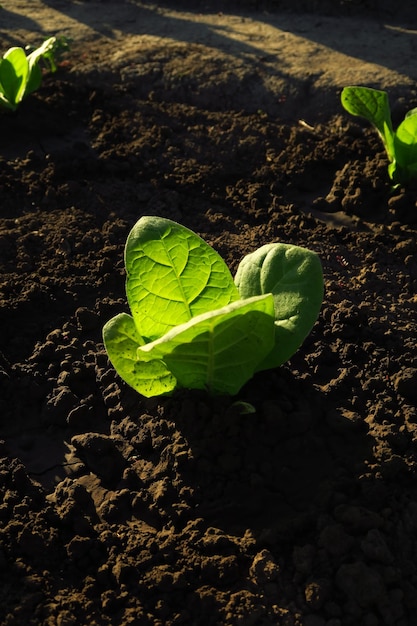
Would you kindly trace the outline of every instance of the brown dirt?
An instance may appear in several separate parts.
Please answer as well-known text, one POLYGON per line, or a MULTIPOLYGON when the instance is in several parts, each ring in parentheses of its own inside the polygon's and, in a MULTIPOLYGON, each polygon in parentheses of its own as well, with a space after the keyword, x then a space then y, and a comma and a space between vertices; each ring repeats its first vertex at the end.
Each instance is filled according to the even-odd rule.
POLYGON ((348 82, 388 88, 396 120, 416 104, 416 30, 387 4, 386 13, 361 4, 340 3, 340 15, 329 15, 327 2, 293 3, 314 13, 267 12, 262 5, 216 14, 209 2, 190 13, 139 2, 2 1, 0 38, 3 49, 54 33, 73 37, 72 49, 56 74, 46 74, 42 87, 12 115, 1 115, 0 299, 0 622, 3 626, 142 625, 416 626, 417 622, 417 340, 416 189, 392 191, 386 173, 386 159, 375 131, 341 111, 339 91, 348 82), (130 228, 144 213, 170 217, 198 232, 222 254, 234 271, 243 255, 270 241, 292 242, 316 250, 322 259, 326 290, 322 313, 310 337, 288 365, 255 377, 235 399, 184 391, 171 398, 145 400, 124 385, 109 364, 101 341, 101 327, 113 314, 127 310, 124 289, 123 246, 130 228), (257 413, 242 415, 235 400, 249 401, 257 413))

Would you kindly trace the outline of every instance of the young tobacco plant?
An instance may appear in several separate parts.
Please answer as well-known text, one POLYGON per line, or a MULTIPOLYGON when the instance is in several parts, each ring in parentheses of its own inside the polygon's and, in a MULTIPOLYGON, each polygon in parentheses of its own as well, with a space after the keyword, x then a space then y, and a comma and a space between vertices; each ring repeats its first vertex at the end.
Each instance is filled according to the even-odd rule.
POLYGON ((344 108, 352 115, 363 117, 372 123, 381 137, 389 161, 388 172, 389 176, 395 185, 401 185, 409 183, 413 179, 417 179, 417 108, 410 110, 395 131, 393 129, 389 101, 387 93, 383 91, 361 86, 348 86, 343 89, 341 95, 341 101, 344 108))
POLYGON ((314 252, 297 246, 280 243, 266 244, 241 260, 234 280, 226 264, 215 250, 189 229, 171 220, 159 217, 145 216, 136 223, 128 236, 124 254, 127 277, 126 292, 131 315, 121 312, 103 326, 103 339, 110 361, 122 379, 141 394, 147 397, 172 393, 176 388, 206 389, 212 393, 234 395, 258 371, 277 367, 289 359, 302 343, 317 319, 323 298, 323 280, 320 260, 314 252))
POLYGON ((24 49, 20 47, 13 47, 8 50, 0 60, 0 107, 14 111, 25 97, 40 87, 42 79, 42 71, 39 64, 41 60, 46 62, 52 72, 56 71, 55 54, 69 46, 65 38, 50 37, 38 48, 34 50, 27 55, 24 49))

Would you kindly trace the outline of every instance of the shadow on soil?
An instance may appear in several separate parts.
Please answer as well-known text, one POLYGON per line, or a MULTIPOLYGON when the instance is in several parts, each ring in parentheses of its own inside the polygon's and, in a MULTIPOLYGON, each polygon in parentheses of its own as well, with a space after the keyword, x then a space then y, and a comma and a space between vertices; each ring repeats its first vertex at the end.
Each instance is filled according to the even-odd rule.
MULTIPOLYGON (((249 1, 236 3, 229 3, 226 12, 223 4, 215 1, 197 3, 190 8, 189 3, 176 3, 174 8, 170 2, 151 3, 134 1, 118 3, 116 20, 112 10, 107 8, 104 2, 79 4, 71 3, 58 9, 90 27, 102 36, 114 38, 113 29, 119 29, 127 35, 152 35, 171 38, 187 43, 203 43, 219 50, 231 53, 238 57, 262 53, 261 48, 243 43, 226 26, 213 26, 200 22, 165 14, 164 10, 180 10, 199 15, 225 12, 246 19, 263 22, 276 29, 277 39, 289 32, 301 39, 308 39, 321 45, 369 63, 377 64, 397 72, 404 72, 404 59, 414 55, 417 44, 417 19, 413 11, 406 7, 393 9, 391 2, 372 9, 363 3, 356 3, 353 8, 347 3, 338 3, 336 8, 330 2, 287 2, 282 3, 249 1), (356 25, 350 22, 349 18, 369 19, 367 26, 384 45, 369 45, 369 38, 363 41, 358 37, 352 40, 335 35, 335 22, 326 20, 337 17, 345 20, 345 31, 353 30, 356 25), (305 13, 320 15, 313 28, 306 30, 305 13), (404 49, 404 56, 390 54, 386 52, 394 47, 404 49), (96 20, 99 9, 101 20, 96 20)), ((13 15, 8 23, 10 28, 15 28, 14 19, 21 28, 21 16, 13 15)))
POLYGON ((259 530, 269 528, 288 537, 312 522, 323 508, 334 506, 335 492, 356 490, 359 478, 372 454, 371 441, 363 424, 358 428, 335 408, 325 405, 325 394, 313 389, 308 382, 294 379, 285 369, 262 376, 259 375, 242 390, 241 397, 258 398, 254 405, 256 413, 243 415, 241 402, 230 400, 228 408, 224 411, 224 399, 209 399, 197 395, 192 403, 189 393, 182 402, 180 396, 172 400, 172 409, 178 429, 188 442, 194 459, 192 471, 186 474, 190 487, 198 493, 200 515, 225 531, 239 533, 250 527, 259 530))

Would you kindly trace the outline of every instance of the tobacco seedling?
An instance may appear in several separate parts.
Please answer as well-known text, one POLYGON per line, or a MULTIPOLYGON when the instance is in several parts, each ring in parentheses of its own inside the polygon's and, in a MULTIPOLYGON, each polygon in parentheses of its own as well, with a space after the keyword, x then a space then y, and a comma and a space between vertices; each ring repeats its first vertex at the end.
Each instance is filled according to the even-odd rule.
POLYGON ((388 173, 395 185, 407 184, 413 179, 417 179, 417 108, 410 110, 395 131, 393 129, 389 101, 387 93, 383 91, 361 86, 348 86, 343 89, 341 95, 341 101, 344 108, 353 115, 363 117, 372 123, 380 135, 389 160, 388 173))
POLYGON ((20 47, 13 47, 8 50, 0 60, 0 107, 10 110, 15 111, 22 100, 31 93, 38 89, 41 84, 42 78, 42 71, 39 63, 42 61, 46 62, 52 72, 56 71, 55 57, 57 53, 69 46, 65 38, 50 37, 38 48, 34 50, 27 55, 24 49, 20 47))
POLYGON ((289 359, 302 343, 317 319, 323 298, 323 280, 320 260, 314 252, 294 245, 279 243, 267 244, 245 257, 240 264, 234 280, 226 264, 216 251, 194 232, 175 222, 161 217, 145 216, 136 223, 127 238, 124 255, 127 276, 126 291, 131 314, 120 313, 107 322, 103 329, 103 339, 110 361, 122 379, 141 394, 148 397, 169 394, 178 388, 205 389, 214 394, 235 394, 258 371, 277 367, 289 359))

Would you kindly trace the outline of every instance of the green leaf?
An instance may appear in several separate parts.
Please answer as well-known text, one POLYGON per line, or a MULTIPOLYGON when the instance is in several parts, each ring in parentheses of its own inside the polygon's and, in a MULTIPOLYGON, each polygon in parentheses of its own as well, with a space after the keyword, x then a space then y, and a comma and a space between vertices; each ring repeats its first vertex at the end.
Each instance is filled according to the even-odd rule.
POLYGON ((310 332, 319 314, 323 297, 323 279, 321 263, 318 256, 310 250, 289 244, 274 243, 263 246, 243 259, 238 268, 235 278, 235 282, 243 299, 266 293, 272 293, 274 298, 275 332, 274 348, 257 367, 257 371, 277 367, 287 361, 296 351, 310 332))
POLYGON ((58 41, 57 37, 53 36, 45 40, 41 46, 31 52, 28 56, 29 67, 32 69, 39 61, 42 58, 49 62, 51 71, 56 71, 56 66, 54 60, 54 55, 55 49, 60 47, 62 44, 58 41))
POLYGON ((250 403, 243 401, 235 401, 230 407, 233 411, 233 412, 238 414, 239 415, 247 415, 256 414, 256 410, 255 406, 250 403))
POLYGON ((0 65, 0 84, 2 93, 5 99, 13 110, 17 108, 18 103, 22 100, 24 94, 29 71, 29 67, 26 55, 23 49, 19 47, 14 47, 9 49, 1 60, 0 65))
POLYGON ((405 118, 398 127, 395 133, 394 141, 396 157, 396 166, 390 175, 394 182, 399 183, 407 182, 411 178, 416 178, 417 162, 417 109, 414 109, 407 114, 405 118))
MULTIPOLYGON (((151 362, 163 362, 176 379, 178 387, 197 389, 206 389, 213 393, 234 395, 253 375, 257 364, 264 359, 273 346, 274 338, 274 306, 272 294, 268 294, 243 301, 234 302, 222 308, 199 315, 188 322, 173 329, 156 341, 139 347, 137 351, 138 361, 145 359, 151 362)), ((141 394, 146 395, 142 389, 141 394)))
POLYGON ((239 299, 239 294, 229 270, 222 258, 211 247, 192 231, 170 220, 158 217, 145 216, 138 221, 128 236, 125 249, 125 262, 127 274, 126 290, 130 309, 138 331, 148 342, 159 338, 172 328, 187 322, 195 316, 224 306, 239 299))
POLYGON ((28 81, 26 85, 25 93, 24 95, 26 96, 35 91, 40 87, 42 80, 42 72, 40 67, 36 64, 31 67, 28 81))
POLYGON ((28 55, 29 71, 29 76, 26 87, 25 95, 28 95, 40 87, 42 80, 42 72, 38 62, 42 59, 49 62, 50 68, 52 72, 56 72, 56 66, 54 58, 54 51, 57 44, 57 37, 50 37, 49 39, 45 40, 43 44, 28 55))
POLYGON ((390 161, 395 161, 394 135, 392 125, 390 108, 387 92, 366 87, 358 86, 348 86, 343 89, 341 95, 341 101, 344 108, 350 113, 355 116, 360 116, 371 122, 375 127, 379 133, 390 161))
POLYGON ((124 312, 116 316, 103 326, 103 338, 105 347, 110 360, 120 377, 128 384, 138 392, 147 397, 166 394, 172 392, 176 386, 177 382, 175 378, 169 371, 164 363, 159 360, 150 361, 146 360, 138 361, 137 356, 138 347, 143 344, 143 340, 137 331, 132 317, 124 312))

